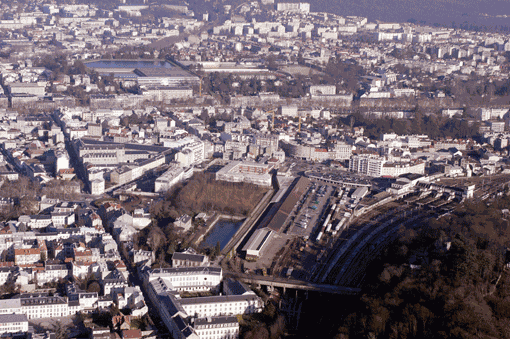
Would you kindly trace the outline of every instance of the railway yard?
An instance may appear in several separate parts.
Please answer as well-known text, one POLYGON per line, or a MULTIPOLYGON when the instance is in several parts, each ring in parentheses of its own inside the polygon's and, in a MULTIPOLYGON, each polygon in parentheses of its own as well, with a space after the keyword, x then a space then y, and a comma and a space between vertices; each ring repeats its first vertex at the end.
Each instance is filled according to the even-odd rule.
MULTIPOLYGON (((486 200, 503 193, 504 188, 510 181, 510 175, 505 174, 482 177, 464 178, 434 178, 427 180, 417 180, 407 190, 392 194, 389 190, 374 190, 366 184, 368 180, 356 180, 351 183, 346 176, 339 176, 341 181, 331 180, 332 176, 328 176, 324 179, 315 174, 308 177, 307 187, 292 208, 280 229, 275 231, 274 238, 279 239, 268 245, 270 250, 261 251, 260 257, 253 260, 247 260, 244 267, 262 274, 292 280, 300 280, 312 283, 357 288, 361 287, 367 269, 371 262, 397 235, 400 228, 409 229, 419 227, 432 218, 439 218, 451 211, 467 199, 486 200)), ((276 209, 278 202, 273 199, 271 208, 276 209)), ((286 197, 281 191, 279 196, 286 197)))

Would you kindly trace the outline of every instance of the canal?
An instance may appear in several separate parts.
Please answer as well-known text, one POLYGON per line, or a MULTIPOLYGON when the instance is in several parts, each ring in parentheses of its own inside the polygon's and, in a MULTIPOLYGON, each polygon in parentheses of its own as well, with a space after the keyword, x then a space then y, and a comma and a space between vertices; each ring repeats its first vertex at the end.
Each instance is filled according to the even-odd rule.
POLYGON ((201 248, 214 247, 219 241, 220 245, 221 251, 227 244, 237 231, 244 221, 244 219, 240 220, 220 219, 216 223, 200 245, 201 248))

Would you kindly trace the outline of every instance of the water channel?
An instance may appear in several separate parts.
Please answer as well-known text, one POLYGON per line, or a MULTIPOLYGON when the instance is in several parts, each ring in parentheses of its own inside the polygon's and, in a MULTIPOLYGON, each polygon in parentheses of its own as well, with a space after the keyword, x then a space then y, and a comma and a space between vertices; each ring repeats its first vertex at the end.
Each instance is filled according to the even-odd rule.
POLYGON ((216 246, 217 242, 221 243, 220 244, 221 251, 227 244, 237 231, 244 221, 244 219, 240 220, 220 219, 216 223, 200 245, 203 248, 216 246))

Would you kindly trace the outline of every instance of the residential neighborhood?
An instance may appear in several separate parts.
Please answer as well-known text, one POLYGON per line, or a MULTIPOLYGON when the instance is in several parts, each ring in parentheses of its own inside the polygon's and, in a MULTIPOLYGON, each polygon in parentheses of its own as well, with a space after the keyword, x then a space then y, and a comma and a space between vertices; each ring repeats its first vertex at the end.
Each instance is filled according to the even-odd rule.
MULTIPOLYGON (((510 181, 510 36, 502 30, 474 30, 413 22, 371 22, 367 17, 322 12, 314 3, 276 1, 221 2, 115 1, 0 1, 0 337, 28 338, 277 338, 300 335, 312 294, 359 296, 370 264, 394 237, 424 220, 447 218, 461 205, 474 201, 491 201, 507 193, 510 181)), ((405 264, 413 268, 436 259, 421 253, 405 264)), ((434 246, 444 248, 452 241, 445 235, 434 246)))

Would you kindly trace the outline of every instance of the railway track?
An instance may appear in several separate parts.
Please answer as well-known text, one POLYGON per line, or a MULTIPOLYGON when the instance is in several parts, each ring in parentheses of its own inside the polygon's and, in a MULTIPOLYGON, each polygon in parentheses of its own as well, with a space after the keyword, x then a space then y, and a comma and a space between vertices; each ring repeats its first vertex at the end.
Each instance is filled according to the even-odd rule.
POLYGON ((350 246, 343 256, 336 264, 332 266, 329 274, 323 277, 323 282, 327 281, 330 283, 337 284, 346 275, 348 270, 352 270, 352 267, 359 267, 361 263, 356 258, 361 255, 365 254, 367 248, 372 248, 378 243, 380 238, 388 232, 393 232, 393 230, 398 228, 403 223, 410 218, 413 219, 419 216, 418 209, 416 208, 410 211, 405 211, 399 214, 374 225, 369 229, 350 246))
POLYGON ((364 237, 371 233, 378 224, 384 223, 391 219, 395 212, 400 212, 406 209, 407 206, 402 206, 396 209, 391 210, 385 214, 379 216, 358 230, 357 230, 355 234, 347 239, 349 240, 337 242, 337 246, 330 252, 330 258, 327 259, 328 265, 323 269, 316 273, 313 279, 319 282, 323 283, 330 274, 334 267, 338 265, 342 258, 351 248, 357 246, 361 242, 364 237))
MULTIPOLYGON (((433 217, 438 218, 451 212, 460 203, 457 201, 443 201, 442 197, 432 197, 428 194, 420 197, 410 196, 400 201, 400 205, 383 206, 372 211, 367 215, 357 218, 345 235, 339 238, 335 244, 328 246, 327 254, 322 257, 326 259, 311 273, 311 280, 317 282, 345 286, 359 287, 364 279, 365 272, 373 258, 384 249, 396 234, 396 230, 401 226, 412 228, 433 217)), ((484 200, 490 198, 502 190, 503 186, 509 183, 509 176, 500 176, 492 179, 477 190, 475 198, 484 200)))
POLYGON ((380 231, 377 241, 365 244, 359 247, 352 253, 350 255, 342 269, 338 274, 335 280, 335 284, 346 284, 346 286, 359 286, 362 282, 365 272, 373 258, 384 249, 392 239, 397 229, 402 226, 410 226, 418 220, 433 217, 437 214, 435 211, 429 210, 418 213, 409 219, 403 219, 395 225, 389 227, 381 233, 380 231))
POLYGON ((318 270, 312 275, 312 279, 317 282, 334 284, 347 284, 348 287, 358 282, 360 274, 364 275, 364 270, 367 268, 371 258, 374 254, 379 252, 399 227, 403 225, 406 226, 420 219, 430 218, 438 212, 417 206, 403 204, 398 207, 387 210, 385 214, 380 215, 356 231, 357 232, 345 240, 337 243, 328 256, 325 266, 318 270), (360 273, 354 274, 356 270, 360 273))

